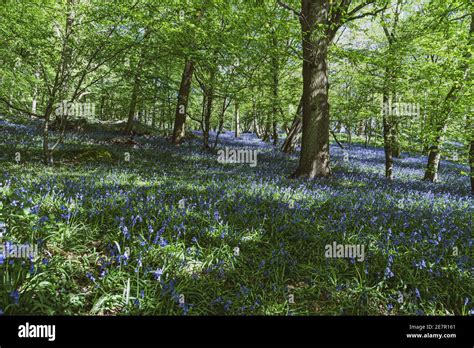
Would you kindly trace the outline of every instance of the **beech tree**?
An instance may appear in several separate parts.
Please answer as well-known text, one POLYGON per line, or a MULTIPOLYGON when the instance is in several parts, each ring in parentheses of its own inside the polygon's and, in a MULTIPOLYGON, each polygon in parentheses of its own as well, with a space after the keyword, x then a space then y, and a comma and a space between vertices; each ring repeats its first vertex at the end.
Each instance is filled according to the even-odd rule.
POLYGON ((319 1, 301 0, 301 11, 297 11, 288 5, 280 1, 281 5, 294 13, 299 17, 302 34, 303 66, 302 129, 302 139, 299 165, 292 177, 306 177, 310 179, 317 177, 326 177, 331 174, 329 144, 329 126, 330 122, 329 103, 328 52, 329 46, 333 40, 339 28, 350 21, 376 14, 384 9, 386 4, 379 8, 375 7, 376 1, 367 1, 356 3, 350 0, 333 1, 319 1), (362 12, 369 7, 374 7, 367 12, 362 12))

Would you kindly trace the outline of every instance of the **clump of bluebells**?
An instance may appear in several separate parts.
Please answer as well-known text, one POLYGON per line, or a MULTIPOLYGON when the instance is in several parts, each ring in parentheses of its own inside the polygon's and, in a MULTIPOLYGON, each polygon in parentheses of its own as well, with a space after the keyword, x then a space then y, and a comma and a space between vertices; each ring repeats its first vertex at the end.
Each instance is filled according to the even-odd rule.
MULTIPOLYGON (((32 260, 6 260, 0 255, 0 314, 94 314, 197 315, 206 314, 247 315, 366 314, 377 315, 398 314, 421 315, 444 314, 468 315, 473 313, 472 298, 474 286, 470 278, 473 206, 467 178, 460 173, 468 168, 442 161, 439 184, 421 181, 426 158, 406 155, 395 161, 395 181, 388 185, 383 176, 384 160, 382 149, 353 146, 346 162, 340 149, 332 146, 333 178, 308 181, 287 179, 297 164, 297 155, 285 155, 268 143, 263 143, 254 134, 243 134, 236 140, 229 131, 220 135, 219 146, 257 149, 257 167, 240 164, 218 164, 216 154, 202 150, 199 139, 190 139, 177 149, 160 137, 136 137, 143 146, 138 150, 122 145, 106 145, 113 133, 95 131, 79 135, 65 135, 64 149, 81 150, 86 142, 114 154, 115 162, 93 163, 85 161, 50 169, 34 161, 19 165, 3 159, 0 175, 3 196, 1 217, 9 228, 6 237, 15 242, 38 243, 42 254, 32 260), (365 260, 325 258, 324 246, 333 242, 365 245, 365 260), (127 151, 131 160, 128 164, 120 160, 127 151)), ((11 146, 20 142, 40 150, 33 128, 1 122, 2 139, 15 139, 0 146, 11 146)))

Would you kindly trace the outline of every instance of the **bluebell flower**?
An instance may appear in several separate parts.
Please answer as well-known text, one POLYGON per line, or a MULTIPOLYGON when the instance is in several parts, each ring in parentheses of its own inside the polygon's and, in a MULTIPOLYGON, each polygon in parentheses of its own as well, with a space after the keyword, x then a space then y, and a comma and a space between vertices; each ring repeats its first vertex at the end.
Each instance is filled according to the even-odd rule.
POLYGON ((389 255, 388 259, 388 263, 391 265, 393 263, 394 257, 393 255, 389 255))
POLYGON ((232 302, 233 301, 229 300, 224 304, 224 310, 227 311, 231 308, 232 302))
POLYGON ((388 266, 385 270, 385 276, 388 278, 390 278, 394 276, 394 274, 388 266))
POLYGON ((19 299, 20 295, 18 290, 15 290, 10 293, 10 297, 13 299, 15 304, 18 304, 19 303, 19 299))
POLYGON ((249 294, 250 292, 250 291, 247 287, 243 286, 241 286, 240 289, 241 293, 245 296, 249 294))
POLYGON ((130 234, 127 227, 128 226, 122 225, 121 228, 123 234, 127 240, 130 238, 130 234))
POLYGON ((155 280, 160 280, 163 273, 163 270, 161 268, 157 268, 157 270, 151 273, 154 275, 155 280))
POLYGON ((86 275, 86 277, 90 279, 91 281, 95 282, 96 280, 94 276, 89 272, 87 272, 86 275))
POLYGON ((426 263, 424 259, 422 259, 419 263, 415 262, 415 267, 419 269, 423 269, 426 268, 426 263))
POLYGON ((187 315, 189 312, 190 308, 192 305, 184 303, 180 303, 179 306, 180 307, 183 309, 183 315, 187 315))
POLYGON ((421 297, 420 293, 418 288, 415 288, 415 294, 418 299, 422 298, 421 297))
POLYGON ((160 247, 164 247, 168 245, 169 244, 167 240, 160 237, 159 245, 160 247))

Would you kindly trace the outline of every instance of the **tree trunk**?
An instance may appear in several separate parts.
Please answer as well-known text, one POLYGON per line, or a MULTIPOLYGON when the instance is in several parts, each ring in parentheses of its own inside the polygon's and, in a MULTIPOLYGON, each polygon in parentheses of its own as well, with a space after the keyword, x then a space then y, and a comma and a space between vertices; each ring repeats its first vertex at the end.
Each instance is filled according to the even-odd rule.
MULTIPOLYGON (((470 142, 469 158, 470 172, 471 192, 474 196, 474 125, 472 119, 472 114, 473 108, 471 107, 469 111, 468 118, 468 124, 467 129, 470 142)), ((473 46, 474 40, 473 34, 474 32, 474 14, 471 14, 470 35, 470 46, 473 46)), ((470 76, 471 76, 472 72, 469 72, 470 76)), ((470 57, 473 54, 469 54, 470 57)), ((467 76, 468 80, 470 77, 467 76)))
POLYGON ((100 120, 105 120, 106 118, 104 116, 104 106, 106 101, 104 93, 103 95, 102 93, 100 99, 99 112, 99 116, 100 120))
POLYGON ((211 80, 209 88, 206 92, 207 95, 205 99, 205 105, 203 121, 203 145, 204 149, 209 149, 209 140, 210 124, 210 120, 212 112, 213 94, 213 89, 212 85, 213 83, 211 80))
MULTIPOLYGON (((443 136, 446 130, 447 124, 453 105, 458 99, 458 93, 464 86, 464 82, 470 81, 470 73, 468 64, 463 63, 460 68, 464 73, 464 81, 460 83, 454 83, 447 95, 444 102, 441 119, 437 126, 433 145, 429 149, 427 168, 426 169, 424 179, 432 182, 436 182, 438 178, 438 171, 440 159, 440 153, 439 148, 441 144, 443 136)), ((469 35, 469 45, 473 47, 474 19, 474 14, 471 14, 471 19, 469 35)), ((471 54, 468 46, 464 55, 465 57, 470 58, 471 54)))
POLYGON ((228 106, 227 101, 227 96, 224 96, 224 98, 221 112, 219 118, 219 123, 216 135, 214 144, 213 149, 216 149, 218 142, 219 135, 220 135, 223 129, 224 121, 225 117, 225 113, 227 109, 228 106))
MULTIPOLYGON (((442 124, 438 125, 435 131, 435 136, 431 145, 428 149, 428 159, 424 177, 423 180, 434 182, 438 181, 438 171, 441 157, 440 148, 442 141, 444 133, 446 130, 446 117, 441 120, 442 124)), ((450 99, 454 89, 452 89, 448 95, 448 99, 450 99)))
POLYGON ((471 138, 473 138, 471 134, 470 148, 469 155, 470 174, 471 190, 471 192, 474 196, 474 139, 471 138))
POLYGON ((253 125, 253 130, 254 134, 258 137, 260 137, 257 122, 258 124, 257 115, 257 110, 256 101, 254 98, 252 106, 253 125))
POLYGON ((392 136, 391 111, 391 104, 389 104, 390 97, 387 92, 384 92, 383 99, 383 106, 382 110, 383 116, 383 138, 384 142, 385 162, 385 176, 389 181, 393 181, 393 163, 392 136))
MULTIPOLYGON (((47 165, 53 165, 53 154, 54 146, 50 150, 49 141, 49 128, 50 118, 53 111, 54 105, 59 89, 62 89, 62 95, 59 92, 59 96, 65 97, 68 91, 68 78, 65 76, 68 74, 69 66, 72 54, 72 47, 68 44, 73 31, 73 25, 75 16, 74 7, 74 0, 67 0, 67 15, 64 32, 64 39, 62 43, 61 59, 57 69, 53 85, 49 96, 47 105, 44 114, 43 137, 43 153, 44 163, 47 165)), ((61 121, 64 121, 65 116, 61 114, 61 121)), ((60 126, 63 124, 60 121, 60 126)))
MULTIPOLYGON (((38 90, 38 86, 35 82, 35 85, 33 93, 33 97, 31 111, 35 114, 37 110, 37 102, 38 90)), ((37 79, 40 75, 40 73, 38 72, 37 73, 36 71, 35 76, 37 79)))
POLYGON ((439 149, 439 144, 441 140, 441 137, 437 137, 436 142, 437 143, 429 148, 428 161, 427 167, 425 172, 424 179, 432 182, 436 182, 438 179, 438 172, 440 160, 441 155, 439 149))
MULTIPOLYGON (((272 94, 273 98, 272 103, 272 131, 273 145, 277 147, 278 141, 277 116, 279 109, 279 62, 278 55, 274 53, 272 56, 272 76, 273 74, 272 94)), ((277 35, 275 30, 272 30, 272 45, 276 52, 278 48, 278 40, 277 35)))
POLYGON ((240 109, 238 101, 236 99, 235 104, 234 114, 235 124, 235 138, 238 138, 240 135, 240 109))
POLYGON ((272 131, 273 145, 276 146, 278 145, 278 126, 276 121, 273 121, 272 126, 272 131))
POLYGON ((368 147, 370 143, 371 131, 371 124, 372 120, 370 119, 365 121, 364 133, 365 137, 365 142, 364 147, 366 148, 368 147), (369 125, 370 123, 370 127, 369 125))
POLYGON ((399 121, 397 118, 393 119, 392 117, 392 138, 393 156, 397 158, 401 158, 401 146, 399 136, 399 121))
POLYGON ((178 97, 177 105, 176 109, 174 126, 172 138, 172 143, 175 145, 179 145, 184 137, 185 135, 185 128, 186 114, 188 102, 191 86, 193 73, 194 69, 194 65, 192 61, 188 60, 185 64, 184 70, 182 76, 178 97))
POLYGON ((297 141, 299 137, 301 131, 302 125, 302 99, 301 97, 298 108, 291 127, 285 140, 282 147, 282 151, 289 154, 294 152, 296 147, 297 141))
POLYGON ((53 159, 51 150, 49 148, 49 129, 50 117, 53 110, 54 97, 52 97, 48 102, 47 106, 46 107, 44 115, 43 134, 43 157, 45 165, 52 165, 53 163, 53 159))
POLYGON ((328 94, 329 88, 327 70, 327 57, 329 40, 325 32, 321 33, 318 24, 327 24, 329 2, 323 1, 302 0, 302 15, 300 19, 302 28, 303 42, 303 118, 302 141, 299 165, 292 177, 306 177, 310 179, 317 177, 328 177, 331 173, 329 163, 329 111, 328 94))
POLYGON ((124 131, 127 135, 131 133, 133 129, 133 123, 136 110, 136 108, 138 93, 140 86, 140 78, 142 66, 142 60, 140 57, 140 60, 137 66, 136 72, 134 78, 134 82, 130 102, 127 123, 124 131))
POLYGON ((269 113, 267 113, 265 119, 264 132, 262 140, 265 142, 269 142, 270 141, 271 125, 272 125, 271 118, 271 114, 269 113))

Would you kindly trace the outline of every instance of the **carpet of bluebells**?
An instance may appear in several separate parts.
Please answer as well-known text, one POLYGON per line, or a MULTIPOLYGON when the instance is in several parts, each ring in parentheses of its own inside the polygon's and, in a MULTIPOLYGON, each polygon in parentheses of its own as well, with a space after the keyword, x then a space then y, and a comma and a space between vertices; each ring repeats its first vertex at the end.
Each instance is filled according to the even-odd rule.
POLYGON ((7 227, 2 243, 38 244, 40 253, 31 259, 7 259, 0 254, 0 314, 93 315, 380 315, 473 315, 474 282, 472 278, 473 206, 465 165, 442 161, 439 182, 435 184, 422 181, 426 157, 406 154, 395 162, 395 181, 388 184, 384 178, 384 157, 382 149, 353 146, 347 150, 348 160, 344 160, 342 149, 331 146, 333 177, 311 181, 288 179, 297 164, 297 155, 288 155, 248 133, 235 140, 230 132, 219 136, 219 146, 258 149, 258 164, 253 168, 245 164, 218 164, 216 152, 202 151, 199 135, 195 134, 179 147, 173 147, 161 136, 143 136, 134 138, 140 145, 110 144, 108 140, 119 135, 101 130, 68 134, 55 155, 56 165, 50 169, 41 164, 41 134, 37 122, 24 125, 3 120, 0 124, 0 177, 1 187, 0 219, 7 227), (325 257, 325 245, 339 243, 365 245, 365 260, 325 257), (17 151, 21 156, 19 163, 14 161, 17 151))

